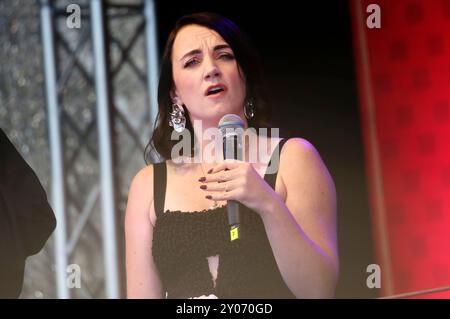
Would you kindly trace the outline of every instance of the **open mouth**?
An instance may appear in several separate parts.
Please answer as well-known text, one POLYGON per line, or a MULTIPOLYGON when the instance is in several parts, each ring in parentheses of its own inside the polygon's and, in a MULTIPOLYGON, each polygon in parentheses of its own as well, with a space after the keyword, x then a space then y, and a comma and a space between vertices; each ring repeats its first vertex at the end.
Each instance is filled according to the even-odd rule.
POLYGON ((205 95, 208 96, 212 96, 221 95, 219 94, 225 91, 225 87, 221 85, 215 85, 217 86, 212 86, 209 88, 207 90, 205 95))
POLYGON ((213 89, 212 89, 207 92, 207 96, 216 94, 220 92, 221 92, 225 91, 221 88, 215 88, 213 89))

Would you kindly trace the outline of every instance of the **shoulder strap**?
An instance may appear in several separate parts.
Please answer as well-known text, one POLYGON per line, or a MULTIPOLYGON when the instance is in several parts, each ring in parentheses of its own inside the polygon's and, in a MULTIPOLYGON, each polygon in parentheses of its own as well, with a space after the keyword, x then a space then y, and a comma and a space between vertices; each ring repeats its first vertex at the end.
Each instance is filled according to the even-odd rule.
POLYGON ((163 213, 164 207, 166 189, 167 175, 167 171, 166 162, 161 162, 163 163, 158 163, 153 166, 154 170, 153 187, 154 197, 154 201, 155 213, 157 217, 163 213))
MULTIPOLYGON (((264 179, 273 189, 275 189, 275 185, 278 172, 278 167, 276 171, 276 172, 272 174, 265 174, 264 179)), ((272 163, 272 161, 276 153, 277 155, 281 154, 281 150, 283 146, 287 139, 283 138, 278 144, 271 156, 271 158, 269 162, 269 167, 272 163)))

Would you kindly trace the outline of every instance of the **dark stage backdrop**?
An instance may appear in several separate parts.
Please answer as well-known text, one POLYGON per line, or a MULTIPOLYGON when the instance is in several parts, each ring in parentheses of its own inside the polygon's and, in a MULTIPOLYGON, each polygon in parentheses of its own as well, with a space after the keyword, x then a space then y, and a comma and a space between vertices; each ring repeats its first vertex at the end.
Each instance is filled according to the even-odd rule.
POLYGON ((307 139, 317 148, 335 181, 338 198, 338 224, 340 264, 340 277, 336 297, 341 298, 370 298, 378 296, 378 290, 366 288, 367 275, 366 269, 369 264, 375 263, 373 252, 372 232, 364 164, 364 159, 353 56, 350 12, 347 1, 319 1, 314 3, 285 1, 266 3, 238 1, 186 1, 174 3, 170 1, 157 1, 157 10, 159 37, 159 45, 162 49, 169 33, 177 18, 185 14, 201 11, 213 11, 224 15, 237 23, 249 36, 263 58, 265 73, 274 102, 272 109, 275 120, 294 135, 307 139))

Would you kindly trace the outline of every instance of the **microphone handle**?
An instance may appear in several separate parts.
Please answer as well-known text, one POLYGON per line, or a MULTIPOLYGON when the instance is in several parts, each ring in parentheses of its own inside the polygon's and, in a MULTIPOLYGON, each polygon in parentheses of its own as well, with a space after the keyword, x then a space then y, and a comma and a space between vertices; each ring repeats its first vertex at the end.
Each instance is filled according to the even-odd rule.
POLYGON ((238 202, 233 200, 229 200, 227 204, 228 218, 228 222, 230 226, 237 225, 241 224, 240 223, 239 212, 239 204, 238 202))
MULTIPOLYGON (((228 221, 230 228, 230 240, 233 241, 237 240, 241 238, 240 224, 239 202, 232 200, 227 201, 227 211, 228 221)), ((240 149, 237 135, 233 134, 233 135, 223 138, 223 149, 224 159, 231 158, 237 159, 242 157, 242 149, 240 149), (229 153, 232 152, 232 154, 229 153)))

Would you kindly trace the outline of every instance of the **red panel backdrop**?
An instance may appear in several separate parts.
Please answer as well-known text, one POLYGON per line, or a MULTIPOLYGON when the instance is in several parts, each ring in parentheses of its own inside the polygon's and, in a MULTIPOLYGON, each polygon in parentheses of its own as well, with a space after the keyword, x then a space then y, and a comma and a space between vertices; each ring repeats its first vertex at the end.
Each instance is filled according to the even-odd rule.
MULTIPOLYGON (((450 285, 450 0, 415 1, 411 0, 380 0, 376 1, 350 0, 356 64, 365 150, 377 256, 382 272, 382 294, 386 295, 450 285), (381 29, 368 29, 366 19, 370 14, 365 11, 370 3, 377 3, 381 9, 381 29)), ((450 297, 450 293, 442 293, 427 296, 438 297, 450 297)))

